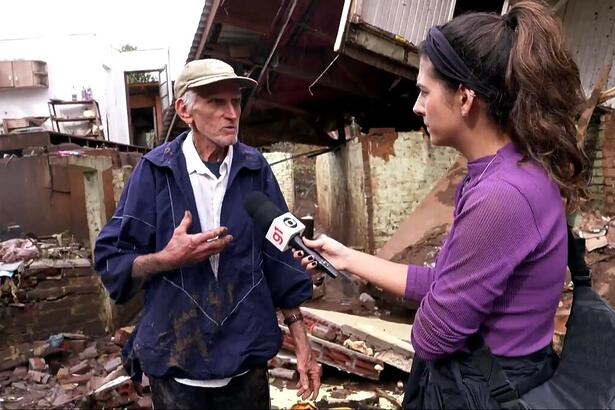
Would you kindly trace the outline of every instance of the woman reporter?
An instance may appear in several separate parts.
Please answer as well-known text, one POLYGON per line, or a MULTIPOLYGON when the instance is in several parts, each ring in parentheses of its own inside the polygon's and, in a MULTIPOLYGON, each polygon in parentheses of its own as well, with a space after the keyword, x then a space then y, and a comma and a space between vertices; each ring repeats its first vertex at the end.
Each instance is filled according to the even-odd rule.
MULTIPOLYGON (((495 356, 519 395, 551 376, 558 362, 551 346, 554 318, 566 272, 567 256, 566 208, 574 209, 583 196, 588 174, 587 159, 576 143, 575 113, 583 99, 578 70, 565 46, 560 24, 542 3, 525 1, 515 4, 506 15, 472 13, 460 16, 440 27, 432 27, 420 48, 420 66, 417 82, 420 93, 413 110, 422 117, 434 145, 454 147, 468 160, 468 172, 456 193, 453 225, 433 268, 395 263, 353 250, 326 236, 305 243, 317 250, 339 270, 345 270, 393 294, 420 301, 411 336, 415 357, 404 401, 404 408, 495 408, 498 404, 485 379, 474 365, 467 345, 469 339, 480 337, 495 356)), ((315 262, 298 251, 293 254, 309 270, 315 268, 315 262)))

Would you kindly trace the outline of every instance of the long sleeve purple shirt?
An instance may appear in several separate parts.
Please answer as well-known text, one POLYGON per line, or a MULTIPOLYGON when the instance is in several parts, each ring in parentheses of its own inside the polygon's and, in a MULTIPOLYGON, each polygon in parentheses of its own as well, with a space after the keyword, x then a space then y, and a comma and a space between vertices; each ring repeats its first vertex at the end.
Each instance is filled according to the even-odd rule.
POLYGON ((553 320, 565 276, 567 260, 567 236, 564 206, 558 189, 539 165, 531 161, 520 163, 521 155, 511 143, 492 156, 468 162, 468 174, 457 191, 455 199, 454 221, 448 237, 443 244, 434 268, 409 265, 406 286, 406 298, 421 302, 416 315, 411 338, 417 357, 427 360, 434 360, 464 349, 467 338, 479 330, 485 341, 495 355, 512 357, 530 354, 551 343, 554 325, 553 320))

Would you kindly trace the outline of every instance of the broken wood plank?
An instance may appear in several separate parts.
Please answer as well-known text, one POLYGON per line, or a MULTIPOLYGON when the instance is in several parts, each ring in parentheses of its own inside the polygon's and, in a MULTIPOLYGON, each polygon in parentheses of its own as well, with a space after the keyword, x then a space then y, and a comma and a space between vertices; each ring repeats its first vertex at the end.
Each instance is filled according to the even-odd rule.
POLYGON ((598 101, 598 105, 602 104, 613 98, 615 98, 615 87, 613 87, 601 93, 600 97, 598 101))
POLYGON ((611 61, 602 67, 598 75, 591 94, 584 104, 584 107, 579 118, 577 125, 577 144, 580 148, 583 146, 585 135, 595 108, 597 105, 603 90, 607 83, 612 66, 612 57, 611 61))

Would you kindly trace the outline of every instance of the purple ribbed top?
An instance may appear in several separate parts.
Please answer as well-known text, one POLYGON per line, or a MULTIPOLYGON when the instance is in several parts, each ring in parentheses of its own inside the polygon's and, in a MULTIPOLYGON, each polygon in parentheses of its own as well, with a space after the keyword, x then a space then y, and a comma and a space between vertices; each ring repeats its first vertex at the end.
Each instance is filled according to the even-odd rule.
POLYGON ((468 162, 468 174, 456 192, 453 224, 448 237, 443 244, 434 268, 409 265, 406 287, 406 298, 421 301, 412 330, 412 341, 417 357, 427 360, 437 359, 464 349, 466 338, 480 329, 486 343, 496 355, 511 357, 530 354, 548 345, 552 339, 555 313, 565 277, 567 261, 567 237, 565 211, 559 191, 539 165, 531 161, 518 164, 521 156, 510 143, 491 156, 468 162))

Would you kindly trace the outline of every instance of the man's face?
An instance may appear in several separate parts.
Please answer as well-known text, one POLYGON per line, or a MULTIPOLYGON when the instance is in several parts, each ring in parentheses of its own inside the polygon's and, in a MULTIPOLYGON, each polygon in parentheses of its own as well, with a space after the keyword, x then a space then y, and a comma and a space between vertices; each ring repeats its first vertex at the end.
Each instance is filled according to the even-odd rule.
POLYGON ((197 137, 205 138, 218 147, 225 147, 233 144, 237 142, 239 122, 239 118, 241 113, 241 95, 239 86, 234 81, 224 81, 192 89, 198 94, 191 110, 185 110, 185 115, 181 116, 192 128, 197 137))

